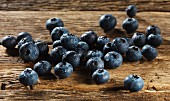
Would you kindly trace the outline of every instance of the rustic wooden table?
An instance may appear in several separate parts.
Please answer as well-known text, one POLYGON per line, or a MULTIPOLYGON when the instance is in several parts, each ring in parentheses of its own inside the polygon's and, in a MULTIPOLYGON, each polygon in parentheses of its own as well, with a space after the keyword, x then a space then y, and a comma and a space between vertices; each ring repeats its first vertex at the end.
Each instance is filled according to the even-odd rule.
POLYGON ((123 20, 127 17, 124 11, 127 5, 131 4, 135 4, 139 11, 136 18, 139 22, 139 27, 138 31, 145 32, 147 26, 152 25, 156 25, 160 27, 164 41, 162 45, 158 49, 159 54, 157 58, 153 61, 144 61, 129 63, 131 62, 124 62, 120 68, 114 70, 110 69, 108 70, 111 76, 111 77, 108 83, 101 85, 96 85, 90 82, 90 80, 84 72, 79 70, 74 71, 73 75, 69 78, 61 80, 57 79, 52 75, 46 78, 40 77, 41 83, 35 85, 34 90, 27 90, 23 85, 19 83, 18 76, 22 70, 27 67, 33 67, 34 63, 24 63, 19 57, 15 56, 10 56, 6 53, 6 49, 0 45, 0 83, 6 83, 5 90, 0 90, 0 99, 5 100, 115 100, 125 100, 136 101, 134 100, 143 101, 170 101, 170 35, 170 0, 99 0, 31 0, 24 1, 16 0, 0 0, 0 38, 1 38, 7 35, 12 35, 16 36, 20 32, 25 31, 30 32, 34 39, 39 39, 48 42, 50 47, 52 42, 50 38, 49 32, 45 28, 45 23, 48 18, 54 17, 58 17, 62 19, 65 23, 65 27, 69 29, 70 32, 75 34, 79 36, 85 32, 89 30, 93 30, 99 35, 106 35, 102 30, 98 24, 99 17, 103 14, 112 14, 116 17, 118 22, 116 27, 116 31, 111 35, 107 35, 108 37, 113 38, 116 36, 122 36, 126 35, 124 31, 121 26, 123 20), (123 88, 123 79, 128 75, 133 73, 139 75, 144 79, 145 85, 142 91, 134 93, 131 93, 123 88))

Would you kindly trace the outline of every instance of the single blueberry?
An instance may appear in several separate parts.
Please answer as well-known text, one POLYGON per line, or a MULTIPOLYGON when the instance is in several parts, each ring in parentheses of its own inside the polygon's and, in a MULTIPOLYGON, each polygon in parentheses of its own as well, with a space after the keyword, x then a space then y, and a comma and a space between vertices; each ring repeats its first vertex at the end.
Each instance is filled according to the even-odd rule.
POLYGON ((125 38, 127 41, 129 45, 130 46, 134 45, 132 38, 125 38))
POLYGON ((163 39, 161 35, 159 34, 150 34, 147 38, 147 44, 152 45, 150 46, 156 47, 160 46, 163 42, 163 39))
POLYGON ((148 60, 152 60, 156 58, 158 54, 157 50, 155 50, 157 49, 149 45, 145 45, 144 47, 143 45, 142 51, 142 55, 148 60))
POLYGON ((131 91, 132 92, 136 92, 142 90, 142 89, 144 86, 144 80, 139 76, 131 74, 132 75, 127 76, 124 80, 124 86, 126 89, 131 91))
POLYGON ((98 69, 95 71, 94 72, 92 75, 92 80, 97 84, 103 84, 107 82, 108 82, 108 81, 110 77, 110 75, 107 70, 103 69, 98 69))
POLYGON ((112 47, 111 46, 112 42, 108 42, 110 43, 106 43, 103 48, 103 54, 107 54, 108 52, 112 51, 112 47))
POLYGON ((42 41, 37 41, 39 42, 35 42, 35 45, 38 47, 40 55, 44 55, 48 54, 49 50, 48 44, 46 42, 42 41))
POLYGON ((64 79, 65 78, 70 77, 73 72, 73 68, 71 64, 67 62, 62 62, 58 63, 54 68, 54 72, 56 76, 57 75, 60 79, 64 79))
POLYGON ((152 26, 148 26, 146 30, 146 37, 147 37, 151 34, 161 34, 161 31, 159 27, 155 25, 150 25, 152 26))
POLYGON ((63 21, 59 18, 51 18, 47 20, 46 23, 46 29, 50 31, 50 32, 56 27, 64 27, 64 25, 63 21))
POLYGON ((117 21, 115 17, 110 14, 104 14, 106 15, 102 15, 99 20, 99 24, 101 28, 105 31, 109 31, 115 28, 115 27, 117 23, 117 21))
POLYGON ((137 46, 130 46, 129 49, 126 54, 126 59, 133 62, 136 62, 142 58, 142 54, 140 50, 137 46))
POLYGON ((39 50, 37 46, 33 43, 31 42, 29 42, 24 44, 20 47, 19 52, 19 54, 22 59, 26 62, 33 62, 38 59, 39 55, 39 50))
POLYGON ((15 37, 11 36, 6 36, 2 38, 2 46, 8 48, 6 49, 11 49, 15 48, 16 44, 17 46, 17 41, 15 37))
POLYGON ((127 15, 131 18, 135 16, 137 12, 137 9, 135 5, 129 5, 126 9, 126 11, 127 15))
POLYGON ((86 42, 80 41, 75 49, 74 49, 81 58, 85 57, 89 49, 89 46, 86 42))
POLYGON ((106 68, 116 69, 117 68, 122 65, 123 61, 123 59, 122 55, 117 52, 113 51, 109 52, 104 56, 104 63, 106 68))
POLYGON ((130 33, 134 33, 138 28, 138 21, 134 18, 128 18, 124 20, 122 24, 123 29, 127 31, 126 32, 130 34, 130 33))
POLYGON ((102 51, 103 51, 103 48, 106 43, 110 42, 110 38, 109 38, 106 36, 100 36, 99 38, 98 36, 97 43, 97 48, 102 51))
POLYGON ((24 44, 28 42, 34 42, 32 38, 28 37, 24 37, 26 38, 22 38, 18 43, 18 49, 20 49, 20 47, 24 44))
POLYGON ((146 43, 146 38, 145 34, 141 33, 137 33, 139 32, 135 33, 134 34, 132 37, 133 42, 135 46, 141 47, 145 45, 146 43))
POLYGON ((57 40, 55 41, 54 41, 52 45, 53 45, 53 48, 60 46, 63 46, 61 44, 61 40, 57 40))
POLYGON ((17 42, 18 42, 22 39, 28 37, 30 38, 28 39, 32 39, 31 33, 30 35, 28 32, 20 32, 17 36, 17 42))
POLYGON ((53 41, 53 42, 57 40, 60 40, 60 37, 64 34, 69 34, 69 31, 64 27, 56 27, 52 30, 51 34, 51 38, 53 41))
POLYGON ((43 61, 45 60, 37 62, 34 66, 34 70, 36 71, 38 75, 43 76, 48 75, 51 71, 52 68, 51 65, 48 61, 43 61))
POLYGON ((96 57, 103 58, 103 53, 101 51, 97 50, 89 50, 86 57, 88 58, 86 59, 90 59, 92 57, 96 57))

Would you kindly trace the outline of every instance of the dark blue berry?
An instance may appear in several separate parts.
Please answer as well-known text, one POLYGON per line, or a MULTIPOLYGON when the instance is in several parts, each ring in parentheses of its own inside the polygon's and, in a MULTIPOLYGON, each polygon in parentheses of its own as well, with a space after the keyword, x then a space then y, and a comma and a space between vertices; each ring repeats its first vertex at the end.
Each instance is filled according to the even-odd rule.
POLYGON ((107 54, 108 52, 112 51, 112 47, 111 46, 112 42, 109 42, 105 44, 103 48, 103 54, 107 54))
POLYGON ((60 37, 64 34, 69 34, 69 31, 64 27, 56 27, 52 30, 51 34, 51 38, 53 41, 53 42, 57 40, 60 40, 60 37))
POLYGON ((50 63, 47 61, 43 61, 45 60, 37 62, 34 66, 34 70, 36 71, 38 75, 43 76, 50 74, 52 68, 50 63))
POLYGON ((63 21, 59 18, 50 18, 52 19, 48 19, 46 22, 46 29, 50 31, 50 32, 56 27, 64 27, 64 25, 63 21))
POLYGON ((114 39, 113 40, 111 46, 113 51, 119 52, 120 54, 124 54, 128 51, 129 45, 126 39, 124 38, 116 38, 114 39))
POLYGON ((17 36, 17 42, 18 42, 22 39, 28 37, 30 38, 28 39, 32 39, 31 33, 30 35, 28 32, 20 32, 17 36))
POLYGON ((106 69, 107 68, 115 69, 122 65, 123 61, 122 55, 117 52, 113 51, 110 52, 108 52, 104 57, 104 61, 106 69))
POLYGON ((156 58, 158 54, 157 50, 155 50, 157 49, 149 45, 145 45, 144 47, 143 45, 142 51, 142 55, 148 60, 152 60, 156 58))
POLYGON ((132 75, 127 76, 124 80, 124 86, 126 89, 131 91, 132 92, 136 92, 142 90, 142 89, 144 86, 144 81, 140 76, 134 75, 130 74, 132 75))
POLYGON ((20 73, 19 78, 20 83, 24 85, 25 86, 31 86, 37 83, 38 81, 38 75, 35 71, 30 68, 26 68, 25 70, 20 73))
POLYGON ((127 31, 126 32, 130 34, 130 33, 134 33, 138 28, 138 21, 134 18, 128 18, 124 20, 122 24, 123 29, 127 31))
POLYGON ((70 77, 73 72, 73 68, 71 64, 67 62, 62 62, 58 63, 54 68, 54 72, 56 76, 57 75, 60 79, 64 79, 65 78, 70 77))
POLYGON ((152 26, 148 26, 146 30, 146 34, 147 38, 150 34, 161 34, 161 31, 159 27, 155 25, 150 25, 152 26))
POLYGON ((17 46, 17 41, 15 37, 11 36, 6 36, 2 38, 2 46, 6 47, 7 49, 11 49, 15 48, 16 44, 17 46))
POLYGON ((117 21, 115 17, 110 14, 104 14, 106 15, 102 15, 99 20, 99 24, 101 28, 105 31, 109 31, 115 28, 115 27, 117 23, 117 21))
POLYGON ((62 60, 63 62, 67 62, 71 64, 73 67, 74 68, 78 67, 80 63, 80 56, 74 51, 67 51, 69 52, 65 52, 67 53, 63 55, 62 60))
POLYGON ((142 58, 142 54, 140 50, 137 46, 130 46, 129 49, 126 54, 126 59, 129 61, 136 62, 142 58))
POLYGON ((57 40, 53 42, 53 48, 60 46, 63 46, 61 44, 61 40, 57 40))
POLYGON ((106 36, 100 36, 99 38, 98 36, 97 43, 97 48, 102 51, 103 51, 103 48, 106 43, 110 42, 110 38, 109 38, 106 36))
POLYGON ((110 75, 107 70, 103 69, 98 69, 95 71, 94 72, 92 75, 92 80, 97 84, 103 84, 107 82, 108 82, 108 81, 110 77, 110 75))
POLYGON ((137 9, 135 5, 129 5, 126 9, 126 11, 127 15, 131 18, 135 16, 137 12, 137 9))
POLYGON ((87 43, 82 41, 80 41, 75 49, 74 49, 81 58, 85 57, 89 49, 89 47, 87 43))
POLYGON ((28 42, 33 42, 32 38, 28 37, 24 37, 26 38, 22 38, 18 43, 18 49, 20 49, 20 47, 24 44, 28 42))
POLYGON ((35 42, 35 45, 38 47, 40 55, 44 55, 48 54, 49 50, 48 44, 47 43, 42 41, 37 41, 39 42, 35 42))
POLYGON ((103 53, 101 51, 97 50, 89 50, 86 57, 87 57, 87 59, 91 58, 92 57, 96 57, 103 58, 103 53))
POLYGON ((139 32, 135 33, 134 34, 132 37, 133 42, 135 46, 141 47, 145 45, 146 43, 146 38, 145 34, 141 33, 137 33, 139 32))
POLYGON ((61 45, 68 50, 73 50, 77 47, 79 40, 80 39, 76 36, 72 34, 63 34, 60 39, 61 41, 61 45))
POLYGON ((162 44, 163 40, 162 36, 159 34, 150 34, 147 38, 147 44, 152 45, 150 46, 156 47, 160 46, 162 44))
POLYGON ((22 59, 26 62, 33 62, 38 59, 39 55, 39 50, 37 46, 33 43, 31 42, 29 42, 24 44, 20 47, 19 52, 19 54, 22 59))
POLYGON ((130 46, 134 45, 132 38, 125 38, 127 41, 129 45, 130 46))

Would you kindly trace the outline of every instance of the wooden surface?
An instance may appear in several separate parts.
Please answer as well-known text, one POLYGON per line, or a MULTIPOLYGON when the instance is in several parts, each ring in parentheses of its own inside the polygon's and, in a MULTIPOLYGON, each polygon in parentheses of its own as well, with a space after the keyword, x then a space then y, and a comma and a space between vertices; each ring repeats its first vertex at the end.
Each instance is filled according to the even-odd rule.
MULTIPOLYGON (((150 10, 146 10, 145 12, 139 12, 136 17, 139 22, 139 27, 138 31, 145 32, 147 26, 152 25, 156 25, 160 27, 164 41, 162 45, 158 49, 159 54, 157 58, 153 61, 128 62, 124 62, 122 66, 115 70, 109 69, 108 70, 111 76, 111 77, 108 83, 101 85, 96 85, 92 83, 90 79, 85 72, 78 70, 74 71, 73 75, 69 78, 61 80, 56 78, 53 74, 47 77, 40 77, 40 83, 34 86, 34 90, 31 91, 25 88, 18 80, 18 76, 22 70, 23 70, 27 67, 33 67, 34 63, 25 63, 18 57, 13 57, 8 55, 4 47, 0 46, 0 84, 4 83, 8 85, 5 86, 6 90, 0 90, 0 99, 5 100, 50 100, 48 99, 55 100, 88 100, 124 100, 137 101, 135 100, 144 101, 170 101, 170 38, 169 34, 170 30, 170 12, 162 12, 165 11, 169 11, 169 9, 162 9, 160 12, 153 10, 155 12, 146 12, 150 10), (131 93, 123 88, 123 79, 128 75, 133 73, 140 76, 145 80, 145 85, 142 91, 134 93, 131 93)), ((121 26, 123 20, 127 17, 125 12, 117 11, 121 9, 125 9, 125 5, 128 5, 122 3, 122 8, 113 9, 116 11, 69 11, 72 10, 90 10, 83 7, 83 6, 76 3, 74 9, 69 8, 65 7, 62 9, 70 9, 67 11, 54 11, 54 5, 50 8, 51 7, 44 6, 34 8, 34 5, 39 5, 44 3, 29 4, 30 0, 27 1, 27 3, 17 2, 20 0, 10 0, 7 2, 6 0, 2 0, 1 7, 0 16, 0 38, 1 38, 7 35, 12 35, 16 36, 19 32, 26 31, 30 33, 35 40, 38 39, 42 40, 47 41, 50 47, 52 42, 49 33, 45 28, 45 23, 47 19, 53 17, 59 17, 64 21, 66 29, 67 27, 71 33, 79 36, 86 31, 90 30, 94 30, 98 35, 106 35, 101 29, 98 24, 98 20, 101 15, 106 13, 112 14, 116 17, 118 22, 115 31, 111 35, 107 35, 108 37, 113 38, 116 36, 127 36, 121 26), (27 11, 30 10, 35 10, 35 8, 38 10, 50 10, 52 11, 27 11), (8 4, 8 9, 3 9, 5 8, 2 4, 8 4), (16 7, 18 3, 21 6, 16 7), (22 5, 29 5, 27 7, 22 5), (19 9, 12 9, 15 7, 19 9), (9 11, 11 10, 18 10, 16 11, 9 11), (24 11, 17 11, 19 10, 26 10, 24 11), (82 9, 77 9, 80 7, 82 9)), ((159 0, 153 0, 153 2, 163 2, 157 4, 164 8, 169 8, 169 1, 167 0, 165 6, 163 1, 159 0)), ((79 3, 89 1, 89 7, 93 4, 105 4, 101 2, 96 3, 97 0, 83 0, 79 3)), ((141 5, 138 1, 132 0, 129 2, 135 3, 141 5)), ((63 4, 69 1, 63 0, 63 4)), ((111 2, 111 0, 104 0, 108 2, 111 2)), ((91 10, 96 10, 94 6, 91 10)), ((109 7, 105 10, 111 9, 109 7)), ((151 6, 149 9, 153 9, 151 6)), ((148 2, 148 0, 144 0, 148 2)), ((58 5, 56 8, 60 6, 58 5)))

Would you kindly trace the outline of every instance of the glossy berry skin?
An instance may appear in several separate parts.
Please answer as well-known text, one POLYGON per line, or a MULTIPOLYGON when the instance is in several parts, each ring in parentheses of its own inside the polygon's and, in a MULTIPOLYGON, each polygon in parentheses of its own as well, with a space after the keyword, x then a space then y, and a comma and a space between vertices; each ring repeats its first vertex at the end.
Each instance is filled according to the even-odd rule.
POLYGON ((102 51, 103 51, 103 48, 106 43, 110 42, 110 38, 109 38, 106 36, 100 36, 99 38, 98 36, 97 43, 97 48, 102 51))
POLYGON ((103 54, 107 54, 108 52, 112 51, 112 47, 111 46, 112 42, 109 42, 105 44, 103 48, 103 54))
POLYGON ((155 25, 150 25, 152 26, 148 26, 146 30, 146 34, 147 38, 150 34, 161 34, 161 31, 159 27, 155 25))
POLYGON ((36 43, 35 41, 35 45, 38 47, 40 55, 44 55, 48 54, 49 50, 48 44, 45 42, 41 41, 37 41, 36 43))
POLYGON ((80 40, 86 42, 89 46, 91 48, 90 46, 94 46, 92 45, 96 44, 97 40, 97 36, 98 37, 96 33, 93 31, 87 31, 89 32, 85 32, 85 33, 81 35, 80 40))
POLYGON ((38 75, 35 71, 30 68, 26 68, 25 70, 20 73, 19 78, 19 82, 25 86, 31 86, 37 83, 38 81, 38 75))
POLYGON ((37 62, 34 66, 34 71, 36 71, 39 76, 44 76, 50 74, 52 68, 50 63, 47 61, 42 60, 42 61, 37 62))
POLYGON ((60 37, 64 34, 69 34, 69 31, 64 27, 56 27, 52 30, 51 34, 51 38, 53 41, 53 42, 57 40, 60 40, 60 37))
POLYGON ((92 57, 96 57, 103 58, 103 53, 101 51, 97 50, 89 50, 86 57, 87 57, 87 59, 91 58, 92 57))
POLYGON ((134 45, 132 38, 125 38, 127 41, 129 45, 130 46, 134 45))
POLYGON ((146 38, 145 34, 141 33, 137 33, 139 32, 135 33, 134 34, 132 37, 133 42, 135 46, 141 47, 145 45, 146 43, 146 38))
POLYGON ((104 60, 105 66, 106 68, 115 69, 122 65, 123 61, 122 55, 117 52, 113 51, 110 52, 109 52, 104 56, 104 60))
POLYGON ((158 54, 157 50, 155 50, 157 49, 149 45, 144 45, 146 46, 143 46, 142 50, 142 54, 146 59, 151 61, 152 60, 156 58, 158 54))
POLYGON ((74 51, 67 51, 69 52, 65 52, 67 53, 63 55, 62 60, 63 62, 67 62, 71 64, 73 67, 74 68, 78 67, 80 63, 80 56, 74 51))
POLYGON ((101 28, 105 31, 109 31, 115 28, 115 27, 117 23, 117 21, 115 17, 110 14, 104 14, 106 15, 102 15, 99 20, 99 24, 101 28))
POLYGON ((57 63, 62 61, 62 58, 65 53, 66 55, 67 50, 63 47, 61 46, 57 46, 59 47, 55 47, 55 48, 51 50, 50 54, 52 61, 53 64, 57 64, 57 63))
POLYGON ((6 49, 11 49, 15 48, 16 44, 17 46, 17 41, 15 37, 11 36, 6 36, 2 38, 2 46, 8 48, 6 49))
POLYGON ((90 71, 88 72, 93 73, 95 70, 100 69, 104 69, 104 63, 102 59, 98 57, 91 57, 86 63, 86 67, 87 71, 90 71))
POLYGON ((92 75, 92 80, 97 84, 104 84, 104 83, 108 82, 109 78, 110 80, 110 75, 107 70, 103 69, 98 69, 95 71, 94 72, 92 75))
POLYGON ((32 38, 28 37, 24 37, 26 38, 22 38, 18 43, 18 49, 20 49, 20 47, 24 44, 28 42, 33 42, 32 38))
POLYGON ((89 46, 86 42, 80 41, 75 49, 75 50, 77 53, 81 58, 85 57, 89 49, 89 46))
POLYGON ((113 40, 111 46, 113 51, 119 52, 120 54, 124 54, 128 51, 129 45, 126 39, 124 38, 116 38, 114 39, 113 40))
POLYGON ((61 41, 59 40, 55 40, 57 41, 54 41, 52 45, 53 45, 53 48, 60 46, 62 46, 61 43, 61 41))
POLYGON ((62 35, 60 39, 61 41, 61 45, 68 50, 73 50, 77 47, 79 40, 80 39, 76 36, 72 34, 66 34, 62 35))
POLYGON ((133 33, 138 29, 138 21, 134 18, 128 18, 124 20, 122 24, 123 29, 126 30, 126 31, 128 34, 133 33))
POLYGON ((63 21, 59 18, 51 18, 47 20, 46 23, 46 29, 50 31, 50 32, 56 27, 64 27, 64 25, 63 21))
POLYGON ((126 11, 127 15, 131 18, 135 16, 137 12, 137 9, 135 5, 129 5, 126 9, 126 11))
POLYGON ((137 46, 130 46, 129 49, 126 54, 126 59, 129 61, 136 62, 142 58, 142 54, 140 50, 137 46))
POLYGON ((28 39, 32 39, 31 33, 30 35, 28 32, 20 32, 17 36, 17 42, 18 42, 22 39, 28 37, 30 38, 28 39))
POLYGON ((159 34, 150 34, 147 38, 147 44, 152 45, 150 46, 156 47, 160 46, 163 42, 163 39, 161 35, 159 34))
POLYGON ((127 76, 124 80, 124 86, 126 89, 131 91, 132 92, 137 92, 141 90, 142 90, 142 89, 144 86, 144 80, 139 76, 131 74, 132 75, 127 76))

